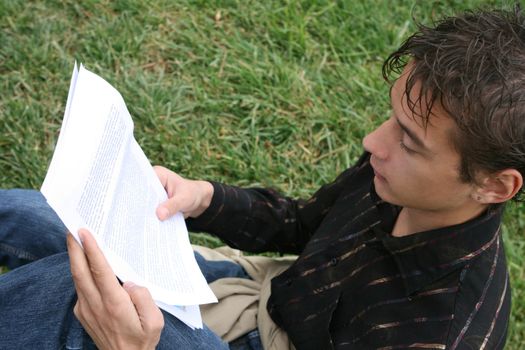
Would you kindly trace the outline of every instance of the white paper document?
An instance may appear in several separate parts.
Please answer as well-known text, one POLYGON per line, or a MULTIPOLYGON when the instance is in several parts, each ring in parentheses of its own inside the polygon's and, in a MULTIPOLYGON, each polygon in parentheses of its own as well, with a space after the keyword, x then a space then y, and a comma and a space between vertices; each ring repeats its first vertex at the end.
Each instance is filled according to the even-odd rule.
POLYGON ((200 270, 193 254, 183 216, 179 213, 162 223, 156 216, 156 207, 168 197, 147 158, 133 136, 133 122, 122 97, 110 84, 81 65, 79 70, 75 63, 63 122, 53 157, 41 190, 50 205, 79 242, 77 233, 80 228, 87 228, 94 236, 116 275, 123 281, 130 281, 148 288, 158 306, 171 313, 193 328, 203 328, 198 305, 217 301, 200 270))

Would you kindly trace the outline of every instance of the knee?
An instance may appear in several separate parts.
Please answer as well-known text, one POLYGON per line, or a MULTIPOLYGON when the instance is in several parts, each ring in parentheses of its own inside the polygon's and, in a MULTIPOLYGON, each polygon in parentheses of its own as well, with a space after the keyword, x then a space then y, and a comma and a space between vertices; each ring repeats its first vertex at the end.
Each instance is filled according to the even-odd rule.
POLYGON ((7 190, 0 190, 0 215, 4 216, 8 215, 13 218, 17 217, 22 219, 36 216, 40 216, 43 219, 47 220, 51 219, 55 220, 58 219, 51 208, 50 208, 42 194, 39 191, 26 189, 11 189, 7 190))
POLYGON ((42 248, 49 247, 49 251, 46 255, 59 252, 65 250, 65 238, 66 228, 40 192, 35 190, 17 189, 0 190, 0 239, 4 240, 9 239, 17 241, 23 240, 32 241, 38 241, 42 248))

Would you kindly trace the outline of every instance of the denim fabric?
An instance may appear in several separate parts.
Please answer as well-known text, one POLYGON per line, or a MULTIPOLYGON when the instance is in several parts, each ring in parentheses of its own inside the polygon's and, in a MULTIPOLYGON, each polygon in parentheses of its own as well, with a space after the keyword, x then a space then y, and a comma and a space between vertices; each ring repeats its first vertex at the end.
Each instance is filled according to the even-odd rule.
POLYGON ((263 350, 263 348, 258 329, 254 329, 256 330, 251 331, 245 335, 233 341, 229 344, 230 350, 263 350))
POLYGON ((0 190, 0 264, 13 269, 18 266, 47 256, 66 251, 66 234, 67 230, 53 210, 49 207, 41 193, 31 190, 14 189, 12 190, 0 190))
POLYGON ((198 264, 207 282, 211 283, 220 278, 230 277, 245 278, 250 278, 244 269, 239 265, 235 263, 228 261, 209 261, 205 259, 198 252, 194 252, 195 257, 198 264))
MULTIPOLYGON (((0 339, 0 349, 95 349, 94 345, 71 312, 76 301, 76 296, 69 269, 69 262, 67 253, 60 253, 39 260, 16 269, 0 277, 0 328, 2 332, 0 339)), ((207 328, 200 330, 192 330, 170 314, 164 313, 165 325, 157 349, 228 349, 228 345, 223 342, 220 338, 207 328)))
MULTIPOLYGON (((69 260, 66 251, 65 233, 67 230, 39 192, 28 190, 0 190, 0 264, 5 265, 14 270, 0 276, 0 349, 94 349, 95 346, 74 315, 72 311, 76 301, 76 295, 69 268, 69 260)), ((201 330, 192 330, 170 314, 164 313, 165 324, 157 349, 228 349, 228 345, 206 327, 201 330)), ((246 272, 237 264, 224 261, 207 261, 196 252, 196 259, 208 282, 224 277, 237 277, 248 278, 246 272)), ((240 339, 247 339, 246 346, 234 349, 261 350, 259 334, 251 332, 240 339)))

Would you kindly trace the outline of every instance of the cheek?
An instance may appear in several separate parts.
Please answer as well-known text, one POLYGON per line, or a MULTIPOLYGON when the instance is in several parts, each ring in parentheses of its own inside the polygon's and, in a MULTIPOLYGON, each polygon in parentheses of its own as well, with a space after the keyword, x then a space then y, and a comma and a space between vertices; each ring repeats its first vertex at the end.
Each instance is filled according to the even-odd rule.
POLYGON ((412 156, 405 154, 403 150, 400 149, 395 152, 397 161, 393 162, 395 175, 392 181, 392 185, 396 186, 400 191, 414 193, 432 193, 441 183, 441 176, 438 176, 435 168, 412 156))
MULTIPOLYGON (((461 195, 464 189, 464 184, 459 181, 459 177, 453 166, 447 166, 443 163, 439 164, 434 162, 411 168, 410 177, 414 187, 417 188, 421 195, 431 196, 437 199, 447 197, 452 197, 456 195, 461 195)), ((409 167, 407 164, 407 170, 409 167)))

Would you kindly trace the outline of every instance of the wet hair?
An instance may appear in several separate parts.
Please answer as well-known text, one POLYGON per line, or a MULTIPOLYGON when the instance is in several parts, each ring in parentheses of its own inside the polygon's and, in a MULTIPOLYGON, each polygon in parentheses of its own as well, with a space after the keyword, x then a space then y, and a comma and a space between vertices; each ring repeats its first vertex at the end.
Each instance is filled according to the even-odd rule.
POLYGON ((390 82, 392 73, 400 73, 409 61, 412 65, 405 87, 409 110, 420 118, 424 127, 431 123, 432 109, 437 101, 456 124, 457 129, 452 136, 452 141, 461 158, 459 173, 462 181, 475 183, 478 172, 491 173, 510 168, 518 170, 525 179, 525 16, 517 5, 512 11, 496 10, 492 11, 480 10, 466 12, 457 16, 444 18, 431 27, 418 24, 418 31, 407 39, 401 46, 386 59, 383 65, 383 77, 390 82), (413 99, 410 93, 417 85, 418 90, 413 99))

